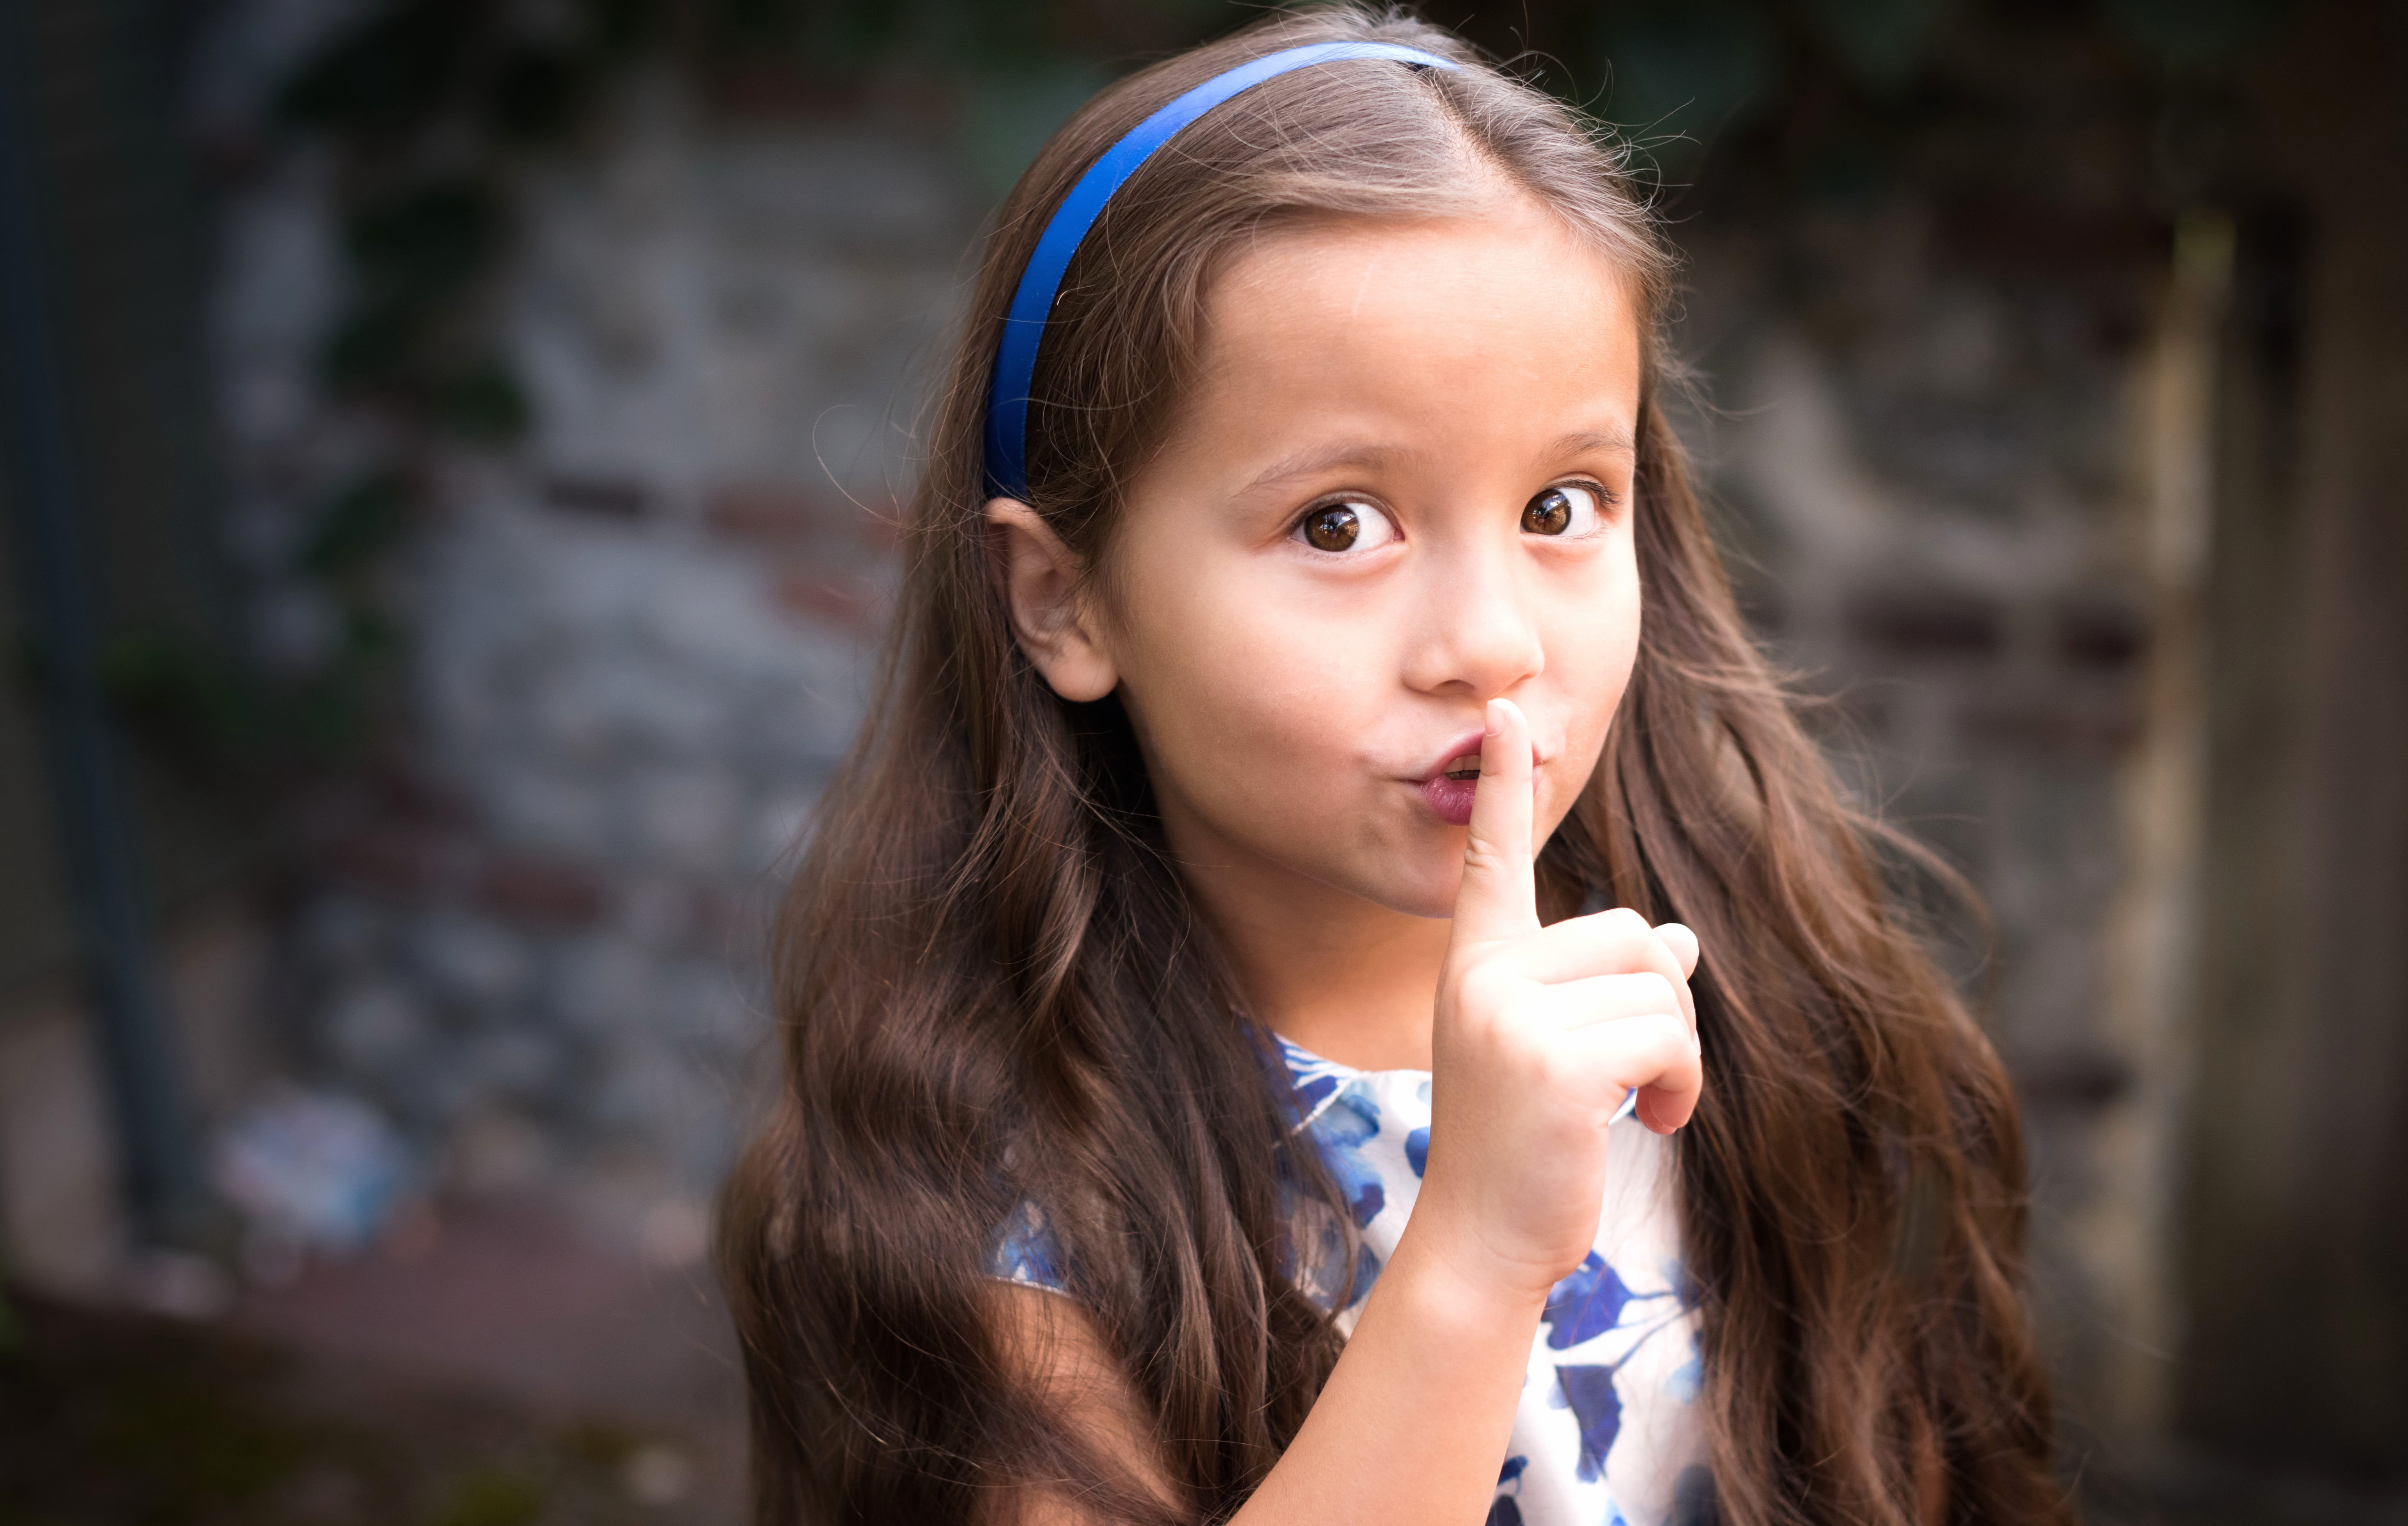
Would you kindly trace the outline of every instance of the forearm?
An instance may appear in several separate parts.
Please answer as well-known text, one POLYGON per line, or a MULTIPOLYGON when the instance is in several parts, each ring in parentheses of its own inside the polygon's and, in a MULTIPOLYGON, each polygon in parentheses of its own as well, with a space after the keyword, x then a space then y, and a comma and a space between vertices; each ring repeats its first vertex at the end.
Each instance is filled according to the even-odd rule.
POLYGON ((1408 1230, 1369 1299, 1345 1349, 1296 1439, 1233 1521, 1233 1526, 1473 1526, 1485 1519, 1495 1491, 1540 1315, 1541 1300, 1504 1296, 1456 1271, 1438 1245, 1408 1230))

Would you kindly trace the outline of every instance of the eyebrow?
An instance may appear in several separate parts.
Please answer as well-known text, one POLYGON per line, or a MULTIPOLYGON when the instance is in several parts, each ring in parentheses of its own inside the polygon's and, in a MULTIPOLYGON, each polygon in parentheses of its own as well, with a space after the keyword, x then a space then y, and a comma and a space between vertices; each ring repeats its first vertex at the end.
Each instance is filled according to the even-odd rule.
MULTIPOLYGON (((1376 469, 1392 464, 1408 452, 1396 446, 1357 444, 1314 447, 1295 453, 1273 463, 1240 490, 1240 496, 1250 496, 1343 466, 1376 469)), ((1628 430, 1617 428, 1610 431, 1576 431, 1555 441, 1547 454, 1555 457, 1596 452, 1635 453, 1635 445, 1628 430)))
POLYGON ((1406 452, 1397 447, 1382 445, 1338 445, 1316 447, 1299 451, 1277 461, 1241 488, 1241 495, 1251 495, 1341 467, 1378 468, 1391 464, 1406 452))
POLYGON ((1595 451, 1635 454, 1635 445, 1631 435, 1627 430, 1617 428, 1610 431, 1581 431, 1565 436, 1555 443, 1551 454, 1559 455, 1576 454, 1595 451))

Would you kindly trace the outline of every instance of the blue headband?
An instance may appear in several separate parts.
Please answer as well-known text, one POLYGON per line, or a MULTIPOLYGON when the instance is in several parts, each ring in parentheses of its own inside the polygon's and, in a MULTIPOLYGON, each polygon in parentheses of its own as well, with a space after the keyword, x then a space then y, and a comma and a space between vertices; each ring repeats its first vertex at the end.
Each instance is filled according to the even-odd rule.
POLYGON ((1422 50, 1395 44, 1341 41, 1302 46, 1268 54, 1233 68, 1192 89, 1162 107, 1099 157, 1065 197, 1047 224, 1018 285, 1006 320, 992 375, 986 421, 985 461, 991 495, 1026 499, 1025 426, 1028 395, 1047 318, 1068 264, 1111 195, 1173 136, 1209 109, 1259 83, 1294 69, 1326 62, 1363 58, 1391 60, 1421 66, 1455 69, 1456 62, 1422 50))

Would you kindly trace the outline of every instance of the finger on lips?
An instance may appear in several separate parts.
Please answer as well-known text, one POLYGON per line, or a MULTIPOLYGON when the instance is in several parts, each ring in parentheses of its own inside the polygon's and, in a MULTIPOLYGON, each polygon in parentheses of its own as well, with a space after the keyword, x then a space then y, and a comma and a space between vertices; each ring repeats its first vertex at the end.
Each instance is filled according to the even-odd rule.
POLYGON ((1481 774, 1476 785, 1466 852, 1465 870, 1455 910, 1455 936, 1459 940, 1484 942, 1519 937, 1538 930, 1533 855, 1533 806, 1531 741, 1526 719, 1512 701, 1499 698, 1488 701, 1481 756, 1481 774))
POLYGON ((1534 864, 1534 761, 1527 720, 1512 700, 1489 700, 1453 933, 1456 944, 1496 944, 1477 957, 1489 973, 1531 983, 1521 998, 1555 1030, 1554 1041, 1587 1051, 1602 1073, 1622 1078, 1612 1101, 1618 1108, 1623 1086, 1641 1089, 1640 1115, 1649 1128, 1665 1133, 1685 1122, 1701 1086, 1694 1005, 1686 983, 1698 959, 1698 939, 1679 923, 1653 929, 1636 913, 1621 908, 1541 928, 1538 920, 1534 864))

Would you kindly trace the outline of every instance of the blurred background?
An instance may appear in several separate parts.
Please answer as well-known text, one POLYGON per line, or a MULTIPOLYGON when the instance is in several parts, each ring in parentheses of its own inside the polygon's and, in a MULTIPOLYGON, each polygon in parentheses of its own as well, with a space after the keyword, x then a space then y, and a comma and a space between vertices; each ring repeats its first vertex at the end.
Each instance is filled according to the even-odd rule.
MULTIPOLYGON (((783 862, 855 723, 892 578, 890 510, 910 481, 920 391, 961 302, 980 223, 1053 126, 1113 75, 1256 14, 1223 0, 0 0, 0 1523, 736 1521, 741 1509, 740 1384, 707 1265, 710 1196, 754 1101, 767 1050, 758 945, 783 862)), ((1448 0, 1423 8, 1629 133, 1688 262, 1678 342, 1698 381, 1686 420, 1756 626, 1805 688, 1855 788, 1964 869, 1991 910, 1951 951, 2021 1089, 2032 1161, 2035 1307, 2066 1415, 2065 1476, 2101 1521, 2408 1522, 2408 12, 2368 0, 1448 0)))

